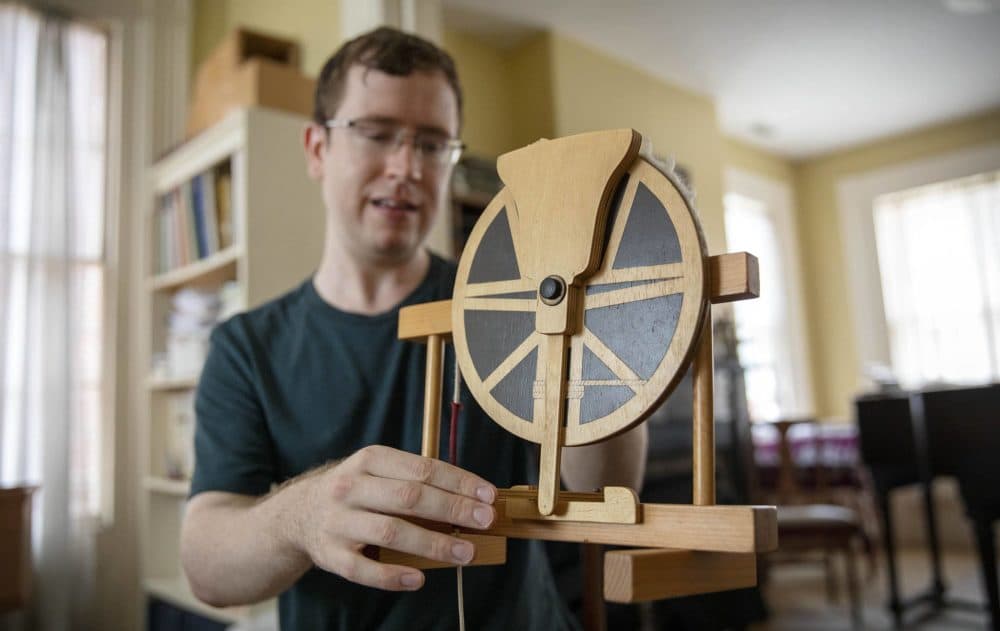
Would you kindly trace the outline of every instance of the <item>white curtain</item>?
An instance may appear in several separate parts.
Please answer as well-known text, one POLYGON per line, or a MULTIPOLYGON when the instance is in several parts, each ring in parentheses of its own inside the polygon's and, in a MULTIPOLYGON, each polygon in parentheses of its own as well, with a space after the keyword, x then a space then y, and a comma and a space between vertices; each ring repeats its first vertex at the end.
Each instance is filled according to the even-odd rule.
POLYGON ((23 620, 29 628, 53 630, 90 628, 94 573, 93 545, 99 506, 99 474, 101 413, 104 267, 104 214, 107 39, 103 33, 88 26, 9 4, 0 4, 0 386, 0 486, 31 484, 41 487, 34 499, 33 547, 36 575, 34 602, 23 620))
POLYGON ((783 246, 775 219, 764 202, 741 194, 731 192, 724 195, 726 237, 728 250, 750 252, 758 257, 761 297, 755 300, 733 303, 739 359, 744 370, 749 415, 752 421, 773 421, 803 413, 801 394, 796 391, 795 359, 789 331, 791 327, 789 305, 790 286, 783 246))
POLYGON ((1000 172, 993 172, 885 195, 875 200, 874 220, 886 318, 890 339, 893 369, 902 385, 915 388, 932 382, 971 383, 1000 380, 1000 172))

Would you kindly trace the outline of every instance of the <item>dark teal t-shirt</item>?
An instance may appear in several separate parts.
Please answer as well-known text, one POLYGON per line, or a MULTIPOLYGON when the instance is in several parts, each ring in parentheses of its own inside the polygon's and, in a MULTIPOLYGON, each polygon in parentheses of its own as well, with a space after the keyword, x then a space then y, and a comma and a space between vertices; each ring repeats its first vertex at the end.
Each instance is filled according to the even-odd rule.
MULTIPOLYGON (((266 494, 271 487, 330 460, 345 458, 366 445, 383 444, 420 454, 426 346, 397 340, 398 307, 382 315, 366 316, 339 311, 321 299, 310 280, 284 296, 221 324, 212 334, 211 347, 197 390, 196 464, 191 494, 212 490, 252 495, 266 494)), ((455 571, 447 569, 426 571, 426 585, 416 592, 396 593, 359 586, 314 567, 278 599, 282 630, 373 629, 457 629, 455 571)), ((559 598, 540 542, 509 539, 506 565, 464 569, 465 612, 468 629, 550 630, 571 627, 570 616, 559 598)), ((463 416, 459 429, 458 464, 503 488, 533 480, 531 446, 493 423, 463 390, 463 416)), ((433 256, 427 277, 399 306, 450 298, 455 276, 455 266, 433 256)), ((450 400, 453 358, 448 350, 442 400, 450 400)), ((442 404, 441 454, 447 454, 448 403, 442 404)))

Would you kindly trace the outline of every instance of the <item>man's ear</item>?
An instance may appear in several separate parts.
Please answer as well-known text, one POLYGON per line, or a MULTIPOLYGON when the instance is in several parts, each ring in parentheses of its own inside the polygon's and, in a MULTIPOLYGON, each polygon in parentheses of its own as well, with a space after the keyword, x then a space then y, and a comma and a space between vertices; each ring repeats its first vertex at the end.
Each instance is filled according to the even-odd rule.
POLYGON ((306 160, 307 172, 310 178, 317 180, 321 179, 323 171, 324 153, 327 136, 326 129, 313 122, 310 122, 305 125, 303 132, 303 146, 306 160))

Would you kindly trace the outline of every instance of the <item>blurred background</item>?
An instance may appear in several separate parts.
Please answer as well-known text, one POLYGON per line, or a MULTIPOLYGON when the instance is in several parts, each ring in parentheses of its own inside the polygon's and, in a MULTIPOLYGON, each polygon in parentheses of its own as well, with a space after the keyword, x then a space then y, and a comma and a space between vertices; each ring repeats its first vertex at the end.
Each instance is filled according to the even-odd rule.
MULTIPOLYGON (((311 114, 313 81, 326 59, 344 40, 385 23, 434 39, 454 56, 465 93, 464 154, 430 244, 445 256, 458 256, 475 220, 502 185, 495 172, 495 157, 539 139, 626 126, 641 132, 692 191, 710 254, 746 250, 760 257, 761 298, 715 309, 720 502, 778 504, 782 549, 760 561, 761 590, 605 610, 610 628, 999 628, 993 522, 1000 513, 1000 389, 1000 5, 994 0, 700 1, 272 0, 49 0, 0 4, 0 504, 0 570, 0 629, 93 629, 270 628, 274 603, 223 612, 194 601, 179 569, 177 539, 191 467, 192 395, 213 323, 279 294, 310 274, 318 260, 323 212, 317 188, 305 176, 300 146, 302 124, 311 114)), ((690 396, 686 382, 653 418, 645 501, 690 502, 690 396)), ((551 548, 568 600, 583 611, 578 549, 551 548)))

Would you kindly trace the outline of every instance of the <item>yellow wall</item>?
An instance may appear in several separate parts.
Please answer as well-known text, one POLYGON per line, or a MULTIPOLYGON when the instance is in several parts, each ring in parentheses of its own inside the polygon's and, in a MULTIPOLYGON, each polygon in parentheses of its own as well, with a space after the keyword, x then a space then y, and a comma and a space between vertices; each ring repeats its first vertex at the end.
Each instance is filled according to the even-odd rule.
POLYGON ((510 75, 508 57, 502 50, 485 44, 475 37, 456 31, 445 29, 443 36, 443 46, 456 60, 457 70, 463 91, 464 105, 463 138, 471 154, 494 157, 512 148, 513 127, 512 98, 509 81, 510 75))
POLYGON ((554 35, 553 40, 553 86, 555 101, 555 131, 557 136, 618 127, 632 127, 651 139, 655 154, 673 157, 690 170, 696 195, 696 203, 711 253, 721 252, 724 245, 724 226, 722 208, 722 171, 723 141, 718 128, 714 105, 709 98, 672 86, 645 72, 561 35, 554 35))
POLYGON ((244 26, 264 32, 297 40, 301 47, 303 73, 316 77, 327 58, 341 43, 339 11, 339 3, 335 0, 297 0, 290 2, 271 0, 195 0, 193 4, 192 68, 196 69, 214 47, 235 27, 244 26))
POLYGON ((556 130, 553 88, 553 59, 552 46, 553 36, 549 33, 541 33, 524 42, 509 54, 510 84, 512 93, 513 134, 511 149, 527 145, 541 138, 552 138, 556 136, 556 130))
POLYGON ((487 157, 495 157, 544 137, 553 137, 553 114, 551 61, 551 36, 545 33, 530 38, 512 49, 499 49, 472 35, 446 29, 443 38, 444 47, 455 59, 464 94, 465 124, 463 130, 463 138, 472 154, 487 157))
POLYGON ((725 168, 734 168, 785 184, 791 188, 794 184, 794 171, 791 161, 752 146, 739 140, 726 137, 723 143, 723 160, 725 168))
POLYGON ((1000 140, 1000 109, 984 114, 895 137, 797 164, 794 168, 809 326, 817 411, 821 415, 851 416, 850 402, 858 387, 858 356, 848 300, 848 291, 836 189, 839 181, 845 177, 1000 140))

